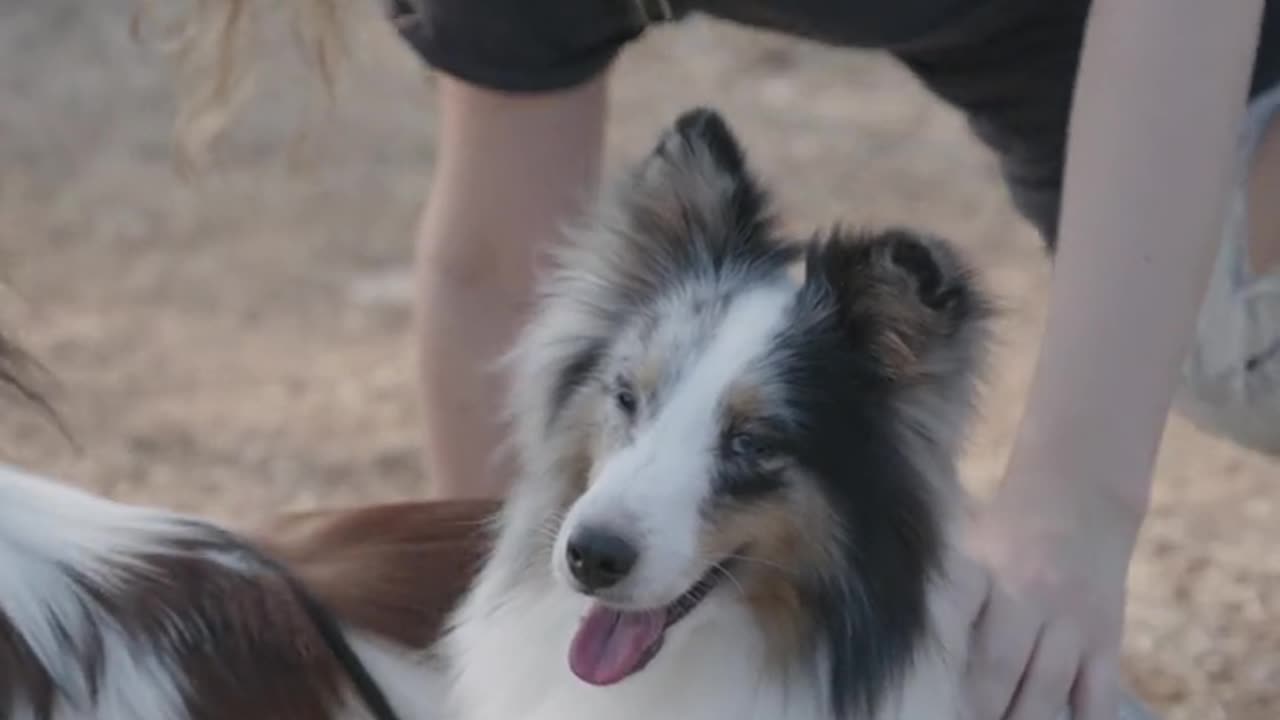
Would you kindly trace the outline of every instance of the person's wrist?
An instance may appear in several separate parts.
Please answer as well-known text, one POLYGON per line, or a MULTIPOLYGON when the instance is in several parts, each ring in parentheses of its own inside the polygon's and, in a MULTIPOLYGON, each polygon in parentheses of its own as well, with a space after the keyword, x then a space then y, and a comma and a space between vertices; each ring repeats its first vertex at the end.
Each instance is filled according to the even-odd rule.
POLYGON ((1141 513, 1111 509, 1095 510, 1095 499, 1087 494, 1064 494, 1056 488, 1067 483, 1051 480, 1038 482, 1026 475, 1010 478, 975 517, 969 545, 1009 590, 1036 602, 1054 603, 1058 595, 1075 598, 1074 602, 1079 604, 1075 613, 1085 617, 1109 617, 1123 605, 1124 588, 1141 524, 1141 513))
POLYGON ((1134 540, 1144 521, 1149 508, 1154 458, 1150 445, 1123 428, 1104 421, 1071 422, 1069 418, 1031 411, 1025 417, 1011 455, 1004 481, 992 501, 1020 513, 1056 518, 1070 529, 1080 524, 1116 537, 1134 540))
POLYGON ((984 512, 989 523, 1004 527, 1008 541, 1068 547, 1088 545, 1127 555, 1132 552, 1146 515, 1146 505, 1125 499, 1119 499, 1089 490, 1071 468, 1043 467, 1013 472, 989 500, 984 512))

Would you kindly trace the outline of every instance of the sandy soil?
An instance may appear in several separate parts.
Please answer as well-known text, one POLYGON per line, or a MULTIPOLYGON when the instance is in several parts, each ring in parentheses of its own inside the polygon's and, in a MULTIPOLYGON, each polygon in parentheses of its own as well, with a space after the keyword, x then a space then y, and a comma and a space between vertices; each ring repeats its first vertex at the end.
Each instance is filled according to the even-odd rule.
MULTIPOLYGON (((62 382, 55 398, 80 445, 71 446, 34 415, 9 413, 0 420, 0 456, 122 499, 162 504, 244 521, 279 509, 413 496, 425 486, 419 458, 407 278, 414 218, 429 187, 436 111, 428 75, 383 25, 368 26, 339 104, 303 170, 288 167, 286 153, 305 98, 289 65, 276 65, 222 154, 219 171, 196 184, 182 184, 174 174, 168 147, 173 101, 163 63, 131 43, 126 32, 127 0, 0 0, 0 265, 7 287, 0 314, 62 382)), ((674 114, 693 103, 712 103, 728 113, 766 177, 781 179, 782 202, 797 223, 910 221, 952 237, 978 256, 1009 311, 1002 320, 1000 352, 966 469, 974 488, 990 488, 1002 469, 1034 357, 1049 269, 1030 230, 1012 214, 989 155, 970 139, 960 118, 928 97, 903 71, 875 56, 834 51, 706 22, 693 22, 649 35, 626 54, 617 70, 610 132, 611 164, 637 155, 674 114)), ((1280 709, 1280 465, 1206 437, 1174 418, 1161 456, 1157 492, 1132 575, 1127 668, 1136 688, 1171 720, 1272 720, 1280 709)))

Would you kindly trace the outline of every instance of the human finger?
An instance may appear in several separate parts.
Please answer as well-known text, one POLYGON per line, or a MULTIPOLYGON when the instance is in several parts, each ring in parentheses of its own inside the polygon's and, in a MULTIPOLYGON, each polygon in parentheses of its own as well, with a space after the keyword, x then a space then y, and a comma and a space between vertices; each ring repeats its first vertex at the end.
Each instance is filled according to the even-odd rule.
POLYGON ((1003 720, 1033 652, 1039 629, 1038 618, 997 585, 993 584, 972 631, 965 681, 969 707, 973 720, 1003 720))
POLYGON ((1063 622, 1051 620, 1041 628, 1031 659, 1022 678, 1006 720, 1041 720, 1060 717, 1069 707, 1072 689, 1080 670, 1083 644, 1075 627, 1063 622))
POLYGON ((1072 720, 1114 720, 1119 717, 1120 704, 1119 663, 1114 657, 1108 655, 1089 659, 1083 664, 1072 688, 1071 694, 1072 720))

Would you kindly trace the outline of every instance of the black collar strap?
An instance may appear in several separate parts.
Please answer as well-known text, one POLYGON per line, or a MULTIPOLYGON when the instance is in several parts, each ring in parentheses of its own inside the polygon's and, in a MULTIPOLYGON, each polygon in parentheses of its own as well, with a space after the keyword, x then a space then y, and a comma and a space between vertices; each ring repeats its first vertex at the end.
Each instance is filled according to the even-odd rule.
POLYGON ((370 713, 373 720, 400 720, 390 703, 348 641, 333 613, 320 602, 297 577, 281 563, 259 548, 249 544, 226 530, 203 523, 198 523, 204 533, 212 533, 229 546, 241 549, 284 579, 315 626, 327 648, 332 652, 370 713))
POLYGON ((349 643, 331 612, 320 603, 293 575, 282 570, 283 575, 317 629, 326 645, 336 658, 371 714, 374 720, 400 720, 383 692, 349 643))

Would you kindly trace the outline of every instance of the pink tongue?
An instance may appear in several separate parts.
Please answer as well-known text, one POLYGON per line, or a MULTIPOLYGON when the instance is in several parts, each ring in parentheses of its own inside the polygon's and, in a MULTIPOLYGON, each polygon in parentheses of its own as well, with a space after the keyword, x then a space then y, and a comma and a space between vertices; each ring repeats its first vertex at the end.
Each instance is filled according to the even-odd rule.
POLYGON ((609 685, 620 681, 641 669, 656 653, 660 647, 665 627, 665 611, 623 612, 595 605, 580 626, 572 642, 569 658, 570 669, 582 680, 593 685, 609 685))

